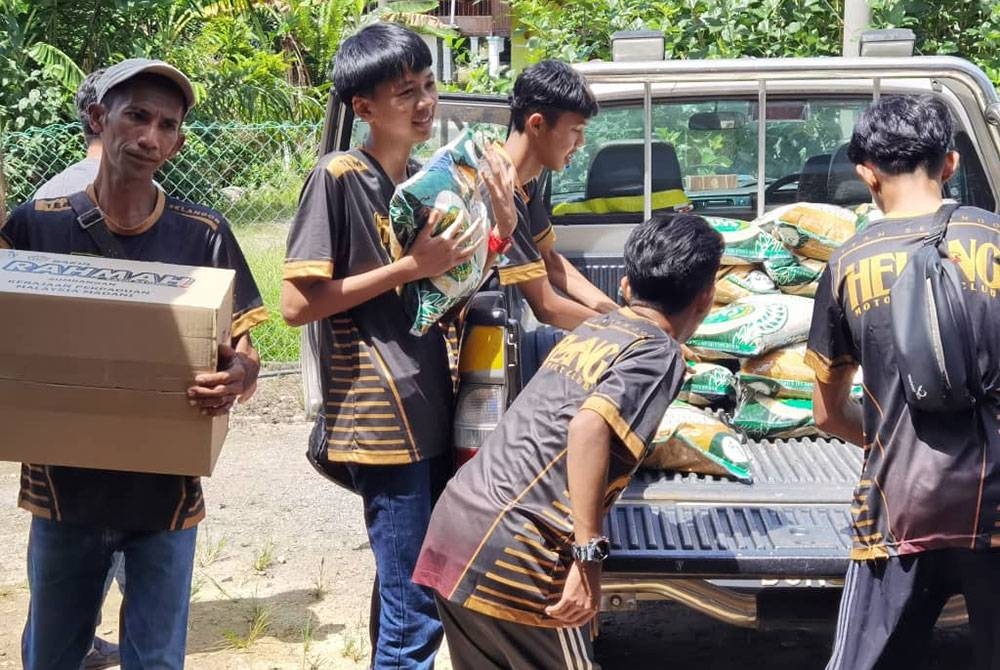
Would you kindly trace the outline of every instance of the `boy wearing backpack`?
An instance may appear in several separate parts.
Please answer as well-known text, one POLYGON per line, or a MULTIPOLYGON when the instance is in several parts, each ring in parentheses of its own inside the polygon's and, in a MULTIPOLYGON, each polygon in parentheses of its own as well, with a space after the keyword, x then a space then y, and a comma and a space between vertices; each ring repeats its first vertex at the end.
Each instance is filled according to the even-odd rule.
POLYGON ((817 426, 865 449, 864 468, 853 500, 853 560, 846 577, 835 642, 828 670, 922 667, 934 623, 949 597, 960 592, 967 599, 977 670, 1000 669, 1000 488, 1000 339, 996 325, 1000 320, 1000 264, 1000 216, 977 208, 961 206, 952 213, 942 248, 958 267, 964 301, 972 320, 985 392, 977 405, 968 411, 932 413, 909 406, 894 344, 890 290, 930 233, 942 201, 943 186, 958 168, 959 156, 952 148, 953 126, 948 108, 934 95, 885 97, 863 113, 852 135, 848 155, 886 218, 849 240, 833 254, 818 289, 806 360, 817 374, 814 401, 817 426), (859 365, 864 370, 864 395, 861 405, 850 399, 852 378, 859 365))

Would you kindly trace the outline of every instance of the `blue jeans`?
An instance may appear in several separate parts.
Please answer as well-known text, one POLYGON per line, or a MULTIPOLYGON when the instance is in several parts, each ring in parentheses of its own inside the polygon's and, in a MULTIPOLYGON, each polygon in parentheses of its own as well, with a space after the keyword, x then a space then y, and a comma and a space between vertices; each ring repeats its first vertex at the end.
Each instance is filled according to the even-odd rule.
POLYGON ((125 554, 126 579, 122 613, 120 643, 123 669, 170 670, 183 668, 196 533, 196 528, 179 531, 129 532, 69 525, 34 517, 31 524, 28 547, 29 613, 22 640, 22 660, 25 670, 78 670, 92 642, 104 594, 104 586, 115 550, 125 554))
POLYGON ((411 578, 429 522, 432 509, 450 473, 450 458, 439 457, 413 464, 394 466, 351 466, 355 489, 363 496, 366 526, 376 562, 377 594, 373 592, 373 615, 377 612, 378 625, 373 627, 373 670, 428 670, 434 667, 434 659, 443 635, 432 591, 413 583, 411 578))

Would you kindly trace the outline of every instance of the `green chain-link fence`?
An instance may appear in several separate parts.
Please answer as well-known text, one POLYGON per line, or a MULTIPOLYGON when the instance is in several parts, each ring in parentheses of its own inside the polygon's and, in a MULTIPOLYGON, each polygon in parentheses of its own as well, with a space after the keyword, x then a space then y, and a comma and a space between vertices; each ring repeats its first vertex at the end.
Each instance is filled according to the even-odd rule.
MULTIPOLYGON (((212 207, 227 217, 240 241, 271 314, 269 321, 255 330, 255 341, 263 359, 269 363, 298 361, 299 343, 297 331, 285 325, 280 316, 279 297, 284 246, 288 225, 295 212, 298 195, 305 177, 315 162, 321 126, 317 124, 268 124, 249 125, 219 124, 190 124, 185 127, 187 138, 184 148, 163 170, 158 179, 168 193, 176 197, 212 207)), ((7 133, 2 138, 9 208, 28 201, 39 186, 51 177, 84 156, 85 148, 79 124, 64 124, 7 133)))

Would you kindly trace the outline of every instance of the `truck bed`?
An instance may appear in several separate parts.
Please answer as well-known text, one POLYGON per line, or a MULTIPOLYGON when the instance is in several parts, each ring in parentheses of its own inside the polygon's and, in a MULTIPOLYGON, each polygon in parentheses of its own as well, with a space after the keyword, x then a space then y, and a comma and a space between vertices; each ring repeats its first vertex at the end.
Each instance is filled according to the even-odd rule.
POLYGON ((711 577, 771 578, 778 577, 814 578, 841 577, 847 569, 850 544, 850 499, 861 468, 862 450, 845 443, 823 439, 749 443, 755 484, 747 485, 721 478, 641 470, 607 516, 604 528, 613 548, 605 564, 605 573, 630 573, 711 577))

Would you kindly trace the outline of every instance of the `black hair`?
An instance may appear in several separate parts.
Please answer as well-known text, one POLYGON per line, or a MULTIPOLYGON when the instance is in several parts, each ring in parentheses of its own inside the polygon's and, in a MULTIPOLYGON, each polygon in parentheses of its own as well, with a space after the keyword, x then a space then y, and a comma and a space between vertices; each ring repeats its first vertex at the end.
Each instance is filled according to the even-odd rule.
POLYGON ((870 162, 880 171, 889 175, 912 173, 922 166, 932 178, 940 173, 947 153, 953 149, 953 123, 951 115, 945 104, 934 95, 925 94, 917 96, 885 96, 865 110, 857 122, 848 147, 847 157, 855 164, 870 162))
POLYGON ((370 95, 378 84, 397 79, 407 71, 417 73, 429 68, 432 64, 431 52, 426 42, 415 32, 397 24, 391 23, 377 23, 365 27, 342 42, 333 60, 332 77, 334 87, 345 104, 350 105, 356 95, 370 95))
POLYGON ((187 100, 183 91, 179 85, 168 77, 155 73, 143 72, 117 84, 108 90, 101 99, 101 103, 109 110, 118 103, 120 98, 128 91, 140 84, 149 84, 161 88, 169 90, 177 96, 182 108, 182 117, 186 116, 188 109, 187 100))
POLYGON ((510 101, 512 122, 514 129, 520 132, 524 131, 527 118, 534 113, 541 113, 549 125, 554 125, 564 112, 575 112, 588 119, 598 113, 599 106, 593 93, 583 77, 564 62, 553 60, 544 60, 525 69, 516 79, 510 101))
POLYGON ((724 247, 722 236, 699 215, 678 214, 673 216, 656 215, 635 227, 626 241, 624 253, 625 270, 631 288, 633 301, 647 304, 667 315, 674 315, 686 309, 698 295, 713 283, 718 270, 724 247))
POLYGON ((78 117, 82 126, 82 130, 85 138, 88 144, 99 137, 90 124, 89 107, 97 102, 97 92, 96 85, 97 81, 104 72, 104 69, 98 69, 87 75, 78 87, 75 97, 75 101, 78 117))

